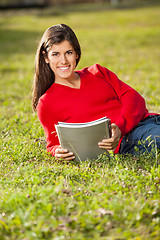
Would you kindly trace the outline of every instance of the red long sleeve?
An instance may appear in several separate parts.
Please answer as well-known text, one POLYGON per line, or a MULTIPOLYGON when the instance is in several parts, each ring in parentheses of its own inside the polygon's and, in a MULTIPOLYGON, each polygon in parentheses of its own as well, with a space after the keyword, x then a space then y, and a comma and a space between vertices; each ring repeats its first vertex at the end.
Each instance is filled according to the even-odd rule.
POLYGON ((146 117, 146 114, 148 114, 148 110, 146 108, 145 101, 143 97, 136 91, 132 88, 117 78, 117 76, 112 72, 104 67, 98 66, 99 67, 102 74, 112 86, 119 99, 121 103, 121 109, 120 114, 115 121, 115 124, 120 128, 122 135, 123 136, 136 126, 141 120, 142 119, 146 117))
MULTIPOLYGON (((47 151, 53 155, 55 154, 55 150, 59 144, 58 137, 56 136, 54 124, 57 124, 58 121, 67 122, 85 122, 92 121, 105 116, 109 117, 112 123, 115 123, 120 129, 123 136, 136 126, 139 122, 141 120, 149 115, 145 105, 144 99, 132 88, 118 79, 116 75, 108 69, 96 64, 91 67, 76 71, 80 76, 81 80, 81 85, 80 89, 71 88, 60 84, 54 83, 39 100, 37 111, 38 117, 44 129, 47 142, 47 151)), ((116 151, 118 151, 118 147, 116 151)))

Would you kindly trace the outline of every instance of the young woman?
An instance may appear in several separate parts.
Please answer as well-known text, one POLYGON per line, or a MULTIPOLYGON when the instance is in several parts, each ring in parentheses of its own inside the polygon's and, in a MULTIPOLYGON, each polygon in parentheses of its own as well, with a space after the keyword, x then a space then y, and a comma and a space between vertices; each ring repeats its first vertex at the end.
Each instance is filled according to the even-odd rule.
POLYGON ((70 152, 66 149, 62 149, 60 145, 56 134, 54 125, 59 121, 64 122, 76 123, 92 121, 105 116, 109 117, 111 120, 112 135, 110 139, 103 139, 98 143, 99 147, 108 150, 112 150, 116 153, 127 154, 127 153, 136 154, 135 147, 137 145, 139 152, 150 151, 153 145, 160 150, 160 115, 148 113, 146 108, 144 99, 132 88, 123 82, 112 72, 108 69, 97 64, 80 70, 75 70, 81 56, 81 49, 77 37, 71 28, 64 24, 60 24, 48 28, 43 35, 37 50, 36 58, 34 84, 33 99, 33 109, 37 111, 38 117, 44 129, 47 142, 47 151, 51 153, 56 159, 71 160, 75 158, 74 153, 70 152), (139 145, 139 141, 144 140, 145 143, 139 145), (148 139, 150 136, 150 142, 148 139))

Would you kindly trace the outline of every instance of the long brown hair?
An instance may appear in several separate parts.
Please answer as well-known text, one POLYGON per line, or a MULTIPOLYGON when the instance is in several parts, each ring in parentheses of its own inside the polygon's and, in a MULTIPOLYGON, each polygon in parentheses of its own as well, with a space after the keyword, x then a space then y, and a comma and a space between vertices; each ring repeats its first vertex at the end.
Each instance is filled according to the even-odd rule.
POLYGON ((59 43, 65 40, 68 40, 74 49, 78 57, 76 60, 76 67, 81 57, 81 50, 80 45, 76 36, 72 29, 68 26, 64 24, 59 24, 51 27, 46 30, 43 35, 39 44, 36 55, 35 62, 35 69, 34 82, 33 91, 32 104, 33 110, 36 110, 36 107, 38 103, 39 98, 45 93, 47 89, 49 89, 52 84, 54 83, 55 79, 54 73, 51 69, 49 65, 45 61, 45 55, 47 56, 49 49, 53 46, 51 45, 59 43))

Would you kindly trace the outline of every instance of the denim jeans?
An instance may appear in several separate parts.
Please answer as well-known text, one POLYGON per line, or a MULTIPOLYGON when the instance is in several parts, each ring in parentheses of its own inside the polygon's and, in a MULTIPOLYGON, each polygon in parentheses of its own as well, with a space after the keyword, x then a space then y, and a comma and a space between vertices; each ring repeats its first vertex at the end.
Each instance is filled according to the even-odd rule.
POLYGON ((139 155, 144 152, 149 153, 152 151, 155 151, 156 149, 160 150, 160 116, 158 115, 149 115, 147 118, 139 122, 139 123, 136 127, 123 137, 120 147, 119 152, 121 154, 126 154, 139 155))

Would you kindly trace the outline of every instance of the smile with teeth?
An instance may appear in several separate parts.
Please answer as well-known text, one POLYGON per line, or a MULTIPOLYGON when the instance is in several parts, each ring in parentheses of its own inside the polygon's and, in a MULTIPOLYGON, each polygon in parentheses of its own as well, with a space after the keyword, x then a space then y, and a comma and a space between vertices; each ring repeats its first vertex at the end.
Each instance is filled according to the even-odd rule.
POLYGON ((69 66, 65 66, 67 67, 60 67, 58 68, 62 71, 67 71, 69 68, 69 66))

